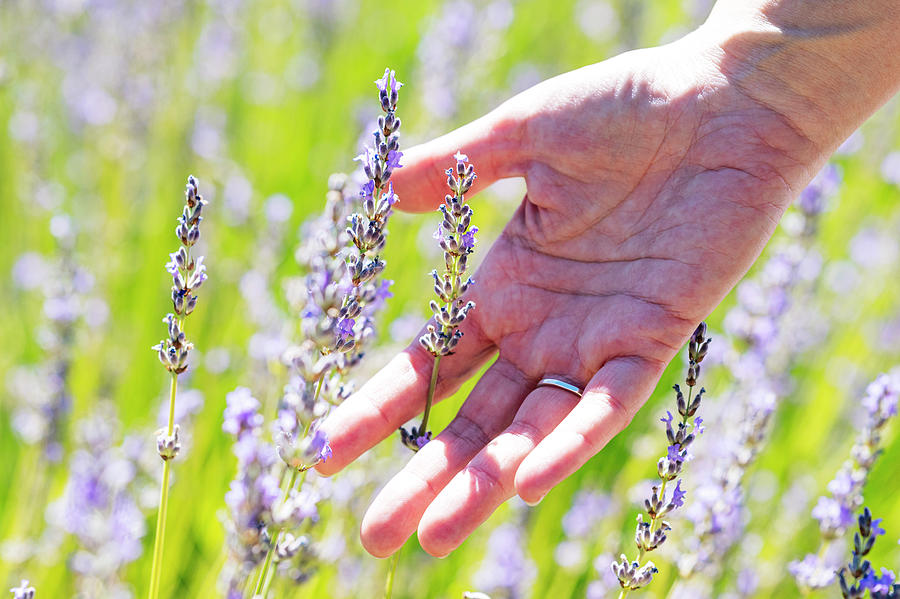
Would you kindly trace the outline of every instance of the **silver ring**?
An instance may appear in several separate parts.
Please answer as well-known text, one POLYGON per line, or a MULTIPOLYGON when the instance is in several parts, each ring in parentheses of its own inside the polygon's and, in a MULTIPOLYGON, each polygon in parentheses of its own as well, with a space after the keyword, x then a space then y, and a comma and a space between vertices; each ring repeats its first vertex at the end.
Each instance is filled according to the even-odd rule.
POLYGON ((538 382, 537 387, 544 386, 550 386, 559 388, 575 394, 579 397, 582 397, 582 391, 577 387, 571 384, 561 380, 553 378, 543 378, 538 382))

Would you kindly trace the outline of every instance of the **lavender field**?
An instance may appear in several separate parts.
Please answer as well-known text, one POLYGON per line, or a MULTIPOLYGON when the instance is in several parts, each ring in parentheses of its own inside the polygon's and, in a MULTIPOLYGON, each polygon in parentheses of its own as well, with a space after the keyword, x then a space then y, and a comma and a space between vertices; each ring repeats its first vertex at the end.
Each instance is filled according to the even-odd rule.
MULTIPOLYGON (((332 452, 317 423, 418 336, 429 317, 438 319, 424 345, 439 359, 453 352, 456 328, 465 318, 467 281, 526 193, 525 180, 504 179, 471 199, 466 195, 480 166, 462 153, 445 157, 451 176, 443 213, 409 214, 389 181, 407 149, 477 118, 512 96, 549 77, 635 49, 674 41, 704 20, 712 4, 703 0, 487 0, 483 1, 253 0, 13 0, 0 3, 0 304, 0 590, 17 599, 73 597, 382 598, 452 598, 748 598, 842 597, 838 571, 853 559, 855 533, 867 566, 869 597, 897 597, 889 572, 900 569, 900 423, 895 422, 900 394, 900 97, 895 97, 848 139, 789 209, 759 260, 668 367, 655 391, 628 428, 534 508, 514 496, 457 549, 441 560, 425 553, 413 535, 394 560, 369 556, 359 541, 360 522, 375 493, 428 441, 419 418, 331 478, 312 468, 332 452)), ((452 420, 475 380, 429 410, 428 428, 436 436, 452 420)))

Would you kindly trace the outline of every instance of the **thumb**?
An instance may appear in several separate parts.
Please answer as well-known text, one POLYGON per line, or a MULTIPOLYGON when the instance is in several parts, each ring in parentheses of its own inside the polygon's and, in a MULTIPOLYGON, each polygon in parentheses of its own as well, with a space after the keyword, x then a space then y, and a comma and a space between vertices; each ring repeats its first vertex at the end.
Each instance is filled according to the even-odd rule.
POLYGON ((394 170, 391 180, 400 199, 397 207, 405 211, 418 212, 433 210, 442 202, 447 191, 445 170, 455 164, 453 154, 459 151, 469 156, 469 162, 475 166, 477 179, 470 193, 476 193, 498 179, 520 176, 524 173, 523 132, 522 119, 503 105, 484 116, 442 136, 404 151, 401 162, 402 168, 394 170))

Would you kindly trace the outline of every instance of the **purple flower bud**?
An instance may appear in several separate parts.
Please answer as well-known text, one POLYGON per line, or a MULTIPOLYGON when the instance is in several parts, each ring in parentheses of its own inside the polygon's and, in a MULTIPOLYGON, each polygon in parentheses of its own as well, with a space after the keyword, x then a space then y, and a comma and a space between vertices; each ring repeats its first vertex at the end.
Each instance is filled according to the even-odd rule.
POLYGON ((314 433, 309 446, 309 450, 314 456, 316 461, 325 461, 333 455, 327 436, 323 431, 317 429, 314 433))
POLYGON ((396 80, 395 72, 389 68, 386 68, 382 78, 375 80, 375 83, 379 91, 383 92, 387 92, 391 94, 397 94, 398 91, 404 84, 396 80))
POLYGON ((461 236, 460 245, 462 248, 470 251, 473 250, 476 243, 475 235, 478 231, 478 227, 473 227, 467 232, 461 236))
POLYGON ((347 341, 354 333, 355 319, 351 318, 345 318, 340 320, 337 327, 337 333, 341 341, 347 341))
POLYGON ((678 463, 685 461, 685 459, 681 452, 681 445, 676 443, 668 446, 667 453, 667 457, 671 462, 678 463))
POLYGON ((703 420, 700 416, 694 419, 694 432, 698 435, 705 433, 705 427, 702 426, 703 420))
POLYGON ((675 507, 682 507, 684 504, 684 500, 686 496, 686 492, 681 490, 681 479, 679 479, 673 492, 673 496, 671 500, 671 504, 675 507))

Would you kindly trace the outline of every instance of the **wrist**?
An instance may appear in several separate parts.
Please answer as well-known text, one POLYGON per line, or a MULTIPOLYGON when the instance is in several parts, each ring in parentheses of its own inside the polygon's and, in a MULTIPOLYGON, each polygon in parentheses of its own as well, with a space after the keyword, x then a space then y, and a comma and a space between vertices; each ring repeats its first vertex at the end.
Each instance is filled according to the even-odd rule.
POLYGON ((740 92, 758 104, 779 114, 795 132, 808 140, 821 153, 827 156, 867 118, 900 89, 900 38, 895 34, 900 25, 900 7, 895 0, 868 0, 856 2, 785 0, 719 0, 707 22, 696 32, 717 50, 718 69, 740 92))

